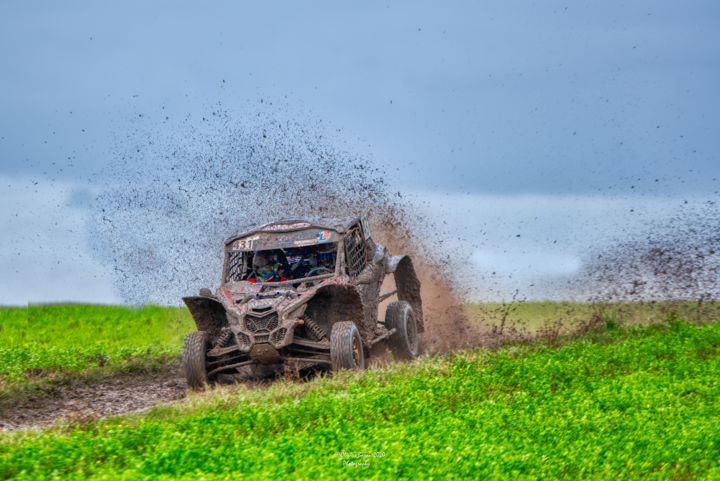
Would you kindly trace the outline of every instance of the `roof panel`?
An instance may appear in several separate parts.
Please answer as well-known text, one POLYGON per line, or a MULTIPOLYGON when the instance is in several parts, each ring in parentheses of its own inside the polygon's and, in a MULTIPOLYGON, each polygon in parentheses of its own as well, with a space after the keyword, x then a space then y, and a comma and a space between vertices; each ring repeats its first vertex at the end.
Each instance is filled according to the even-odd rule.
POLYGON ((283 219, 260 225, 252 225, 243 227, 227 239, 224 243, 228 244, 237 239, 249 235, 260 232, 287 232, 312 228, 333 230, 341 234, 345 232, 354 224, 360 220, 360 216, 351 216, 349 217, 337 217, 333 218, 323 217, 310 217, 283 219))

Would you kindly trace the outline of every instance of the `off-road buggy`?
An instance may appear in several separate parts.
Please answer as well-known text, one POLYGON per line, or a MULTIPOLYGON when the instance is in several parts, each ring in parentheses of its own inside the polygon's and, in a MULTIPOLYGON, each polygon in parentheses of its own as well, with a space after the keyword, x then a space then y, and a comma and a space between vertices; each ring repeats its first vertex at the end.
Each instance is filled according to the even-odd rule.
POLYGON ((214 294, 208 289, 201 289, 199 296, 183 298, 199 329, 186 335, 183 351, 183 365, 188 385, 197 388, 218 380, 242 378, 260 371, 279 370, 286 366, 296 369, 314 366, 338 369, 363 369, 374 345, 384 341, 396 358, 411 359, 418 355, 419 334, 424 331, 420 284, 409 256, 389 256, 385 248, 373 241, 365 217, 313 218, 284 220, 244 229, 226 240, 221 284, 214 294), (280 267, 281 277, 264 280, 257 274, 254 261, 270 257, 280 267), (381 294, 381 286, 387 274, 394 274, 394 290, 381 294), (383 321, 378 319, 379 303, 394 296, 398 299, 387 305, 383 321))

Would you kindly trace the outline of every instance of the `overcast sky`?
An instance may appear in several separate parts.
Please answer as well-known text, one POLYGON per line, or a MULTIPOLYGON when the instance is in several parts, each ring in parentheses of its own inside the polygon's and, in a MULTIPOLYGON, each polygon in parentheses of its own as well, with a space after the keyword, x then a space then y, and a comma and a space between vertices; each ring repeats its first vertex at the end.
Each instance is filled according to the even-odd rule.
MULTIPOLYGON (((78 258, 88 259, 85 267, 55 271, 67 277, 62 292, 48 286, 39 290, 35 300, 63 300, 81 288, 88 294, 86 271, 94 273, 97 292, 83 300, 116 301, 103 269, 92 262, 82 227, 83 211, 72 199, 102 186, 104 170, 114 161, 113 146, 133 128, 133 119, 143 116, 159 123, 163 117, 200 119, 218 104, 241 115, 250 115, 260 100, 273 103, 290 116, 320 119, 350 146, 392 171, 398 188, 430 196, 450 193, 528 199, 532 196, 593 196, 598 199, 632 195, 671 199, 718 197, 720 166, 720 4, 714 1, 496 2, 96 2, 6 1, 0 4, 0 184, 3 190, 3 271, 1 303, 22 303, 33 278, 41 277, 42 262, 24 246, 40 232, 54 232, 66 247, 53 254, 67 264, 78 258)), ((485 250, 474 255, 480 266, 498 263, 485 250)), ((576 262, 569 252, 559 263, 572 269, 576 262)))

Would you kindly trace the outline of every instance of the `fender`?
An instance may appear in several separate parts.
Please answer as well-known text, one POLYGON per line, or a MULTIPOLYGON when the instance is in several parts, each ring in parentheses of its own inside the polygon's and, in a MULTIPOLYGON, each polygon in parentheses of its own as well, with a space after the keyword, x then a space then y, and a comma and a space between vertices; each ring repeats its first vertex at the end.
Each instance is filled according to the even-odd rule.
POLYGON ((226 313, 224 306, 220 302, 213 298, 202 296, 194 296, 181 298, 188 308, 196 324, 198 331, 206 331, 216 335, 224 327, 229 326, 226 313))
POLYGON ((411 258, 407 255, 399 256, 386 256, 385 260, 386 268, 386 274, 393 273, 398 293, 398 299, 409 303, 414 311, 417 323, 418 331, 423 333, 424 325, 421 296, 420 295, 420 282, 416 274, 411 258))

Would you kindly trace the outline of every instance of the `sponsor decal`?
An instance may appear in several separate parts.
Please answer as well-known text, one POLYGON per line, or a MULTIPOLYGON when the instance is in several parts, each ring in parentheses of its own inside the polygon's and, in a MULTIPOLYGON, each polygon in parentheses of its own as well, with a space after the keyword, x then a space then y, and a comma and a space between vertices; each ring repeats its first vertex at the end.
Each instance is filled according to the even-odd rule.
POLYGON ((325 242, 329 241, 332 237, 332 233, 328 231, 320 231, 317 236, 317 241, 320 242, 325 242))
POLYGON ((300 223, 286 224, 275 224, 269 225, 263 228, 262 227, 262 231, 268 232, 272 232, 292 230, 300 229, 310 227, 311 224, 306 222, 298 222, 300 223))
POLYGON ((299 298, 303 298, 312 294, 315 294, 319 288, 329 285, 345 285, 350 283, 350 279, 348 275, 343 275, 336 278, 330 278, 322 282, 313 288, 306 291, 301 294, 299 298))
POLYGON ((232 302, 232 298, 230 293, 227 289, 223 287, 221 290, 221 292, 225 301, 230 302, 232 302))
POLYGON ((331 278, 321 283, 320 286, 336 284, 334 285, 344 285, 349 284, 350 280, 349 276, 345 275, 340 276, 335 278, 331 278))
POLYGON ((317 241, 314 239, 309 239, 305 240, 298 240, 293 242, 293 245, 297 247, 301 247, 310 245, 314 245, 317 241))

